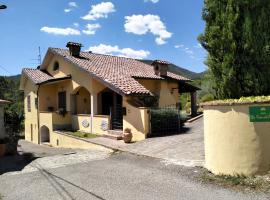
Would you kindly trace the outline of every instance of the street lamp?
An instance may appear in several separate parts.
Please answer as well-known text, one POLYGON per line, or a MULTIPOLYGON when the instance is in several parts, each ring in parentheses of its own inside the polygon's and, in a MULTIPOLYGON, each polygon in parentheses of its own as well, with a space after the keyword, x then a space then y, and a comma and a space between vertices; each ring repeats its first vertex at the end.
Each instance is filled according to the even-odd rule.
POLYGON ((6 9, 8 7, 5 5, 0 5, 0 9, 6 9))

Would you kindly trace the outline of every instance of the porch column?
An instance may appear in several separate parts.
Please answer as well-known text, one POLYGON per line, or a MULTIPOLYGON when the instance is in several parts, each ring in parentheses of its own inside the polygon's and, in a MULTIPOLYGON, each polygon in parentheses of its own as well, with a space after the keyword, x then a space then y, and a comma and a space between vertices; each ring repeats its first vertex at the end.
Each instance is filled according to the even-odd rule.
POLYGON ((197 114, 197 93, 196 92, 192 92, 190 93, 191 97, 191 116, 196 116, 197 114))
POLYGON ((94 115, 97 114, 97 93, 93 93, 92 91, 91 96, 91 133, 93 133, 93 123, 94 115))

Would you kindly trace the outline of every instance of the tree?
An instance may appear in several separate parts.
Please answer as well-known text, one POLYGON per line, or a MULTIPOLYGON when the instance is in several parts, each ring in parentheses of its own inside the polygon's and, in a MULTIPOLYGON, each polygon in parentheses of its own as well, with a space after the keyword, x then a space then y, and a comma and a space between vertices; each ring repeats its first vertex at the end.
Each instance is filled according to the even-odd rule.
POLYGON ((205 0, 205 5, 203 11, 203 18, 206 23, 205 33, 199 36, 199 40, 202 45, 209 53, 206 63, 210 71, 217 97, 221 99, 228 98, 238 98, 243 96, 270 95, 270 20, 269 16, 270 10, 270 0, 205 0))
POLYGON ((0 99, 3 99, 11 101, 11 104, 6 105, 5 108, 5 125, 9 132, 14 133, 20 133, 23 129, 24 114, 23 101, 23 92, 19 90, 19 78, 13 79, 6 77, 1 77, 0 75, 0 99))

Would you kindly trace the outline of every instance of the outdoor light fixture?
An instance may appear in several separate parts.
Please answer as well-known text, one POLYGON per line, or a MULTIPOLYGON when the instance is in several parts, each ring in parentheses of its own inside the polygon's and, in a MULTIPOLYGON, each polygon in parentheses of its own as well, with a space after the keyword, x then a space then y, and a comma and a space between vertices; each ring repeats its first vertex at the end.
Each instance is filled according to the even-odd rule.
POLYGON ((6 9, 8 7, 5 5, 0 5, 0 9, 6 9))

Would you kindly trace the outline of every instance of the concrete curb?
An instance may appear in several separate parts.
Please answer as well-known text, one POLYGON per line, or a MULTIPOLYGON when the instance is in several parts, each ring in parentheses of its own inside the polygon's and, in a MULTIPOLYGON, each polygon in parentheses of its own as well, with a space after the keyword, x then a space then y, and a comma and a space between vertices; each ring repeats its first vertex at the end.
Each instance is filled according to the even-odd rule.
POLYGON ((201 118, 201 116, 202 118, 204 114, 202 114, 200 115, 195 117, 188 120, 187 119, 187 123, 191 123, 201 118))

